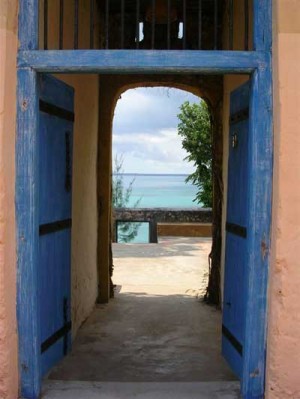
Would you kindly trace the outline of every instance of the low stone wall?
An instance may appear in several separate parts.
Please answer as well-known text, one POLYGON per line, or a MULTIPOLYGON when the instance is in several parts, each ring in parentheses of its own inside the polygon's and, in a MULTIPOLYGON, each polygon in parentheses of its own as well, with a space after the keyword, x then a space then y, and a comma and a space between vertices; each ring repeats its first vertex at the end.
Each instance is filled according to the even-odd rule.
POLYGON ((183 223, 212 223, 212 210, 209 208, 190 208, 186 209, 174 208, 116 208, 114 211, 114 220, 127 221, 146 221, 155 220, 158 224, 159 222, 166 223, 171 223, 173 222, 178 223, 182 222, 183 223))
POLYGON ((212 210, 209 208, 191 208, 187 209, 171 208, 115 208, 113 215, 113 238, 116 243, 116 222, 149 222, 150 242, 157 242, 157 223, 166 223, 170 224, 174 223, 207 224, 212 224, 212 210))

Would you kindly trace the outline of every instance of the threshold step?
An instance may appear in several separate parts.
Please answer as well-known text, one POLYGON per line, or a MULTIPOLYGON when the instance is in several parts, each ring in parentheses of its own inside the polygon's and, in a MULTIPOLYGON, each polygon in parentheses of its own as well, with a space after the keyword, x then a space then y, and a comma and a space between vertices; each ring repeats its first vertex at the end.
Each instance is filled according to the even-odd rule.
POLYGON ((42 398, 45 399, 236 399, 240 398, 239 391, 240 386, 239 382, 224 382, 220 381, 214 382, 130 382, 91 382, 69 381, 54 381, 46 380, 43 385, 43 391, 42 398))

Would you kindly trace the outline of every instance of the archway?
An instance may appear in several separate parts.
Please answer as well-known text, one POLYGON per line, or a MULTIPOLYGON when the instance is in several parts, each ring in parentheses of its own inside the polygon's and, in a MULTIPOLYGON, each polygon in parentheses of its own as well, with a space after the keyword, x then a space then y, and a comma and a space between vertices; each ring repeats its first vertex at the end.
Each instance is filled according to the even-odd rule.
POLYGON ((107 302, 110 295, 109 263, 110 255, 110 239, 102 239, 110 236, 110 218, 111 212, 110 203, 111 181, 111 171, 112 125, 114 109, 121 94, 127 90, 139 87, 171 87, 184 90, 203 98, 209 106, 212 118, 213 150, 213 240, 211 255, 211 266, 207 297, 208 302, 220 306, 220 279, 221 257, 222 235, 221 231, 223 187, 222 178, 223 148, 222 125, 222 100, 223 80, 221 76, 173 75, 112 75, 99 78, 100 91, 104 96, 100 95, 99 116, 98 169, 98 201, 100 205, 99 220, 98 264, 99 288, 99 302, 107 302))

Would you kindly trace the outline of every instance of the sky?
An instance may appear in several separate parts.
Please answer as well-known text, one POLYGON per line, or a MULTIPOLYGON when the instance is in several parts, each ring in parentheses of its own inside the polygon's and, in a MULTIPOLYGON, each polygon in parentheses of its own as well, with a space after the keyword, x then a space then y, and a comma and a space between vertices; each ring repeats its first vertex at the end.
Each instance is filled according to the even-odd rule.
POLYGON ((187 154, 181 144, 181 137, 177 134, 178 116, 180 105, 185 101, 192 103, 199 102, 199 98, 187 92, 181 90, 168 88, 158 88, 144 88, 132 89, 123 93, 117 104, 115 111, 113 127, 113 156, 122 154, 124 158, 123 168, 125 173, 146 173, 153 174, 157 173, 166 174, 190 174, 194 169, 193 165, 184 160, 187 154))

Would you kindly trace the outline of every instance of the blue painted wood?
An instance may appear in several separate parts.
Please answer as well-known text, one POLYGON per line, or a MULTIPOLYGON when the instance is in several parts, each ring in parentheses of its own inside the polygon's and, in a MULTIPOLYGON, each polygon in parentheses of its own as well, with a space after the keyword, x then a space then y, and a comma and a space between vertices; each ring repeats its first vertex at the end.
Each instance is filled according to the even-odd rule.
MULTIPOLYGON (((38 239, 38 152, 37 142, 38 122, 38 95, 37 76, 36 72, 30 69, 18 70, 17 115, 16 160, 16 211, 17 233, 17 307, 19 352, 20 392, 23 397, 30 399, 34 399, 38 397, 40 390, 40 358, 38 354, 40 343, 39 327, 38 323, 39 307, 37 287, 38 239)), ((18 28, 19 48, 23 50, 34 50, 38 48, 38 0, 19 0, 19 24, 18 28)))
MULTIPOLYGON (((71 218, 71 191, 66 189, 66 165, 67 161, 66 146, 66 134, 70 141, 70 157, 72 157, 73 122, 54 115, 40 111, 39 138, 39 200, 39 226, 71 218)), ((71 320, 70 308, 71 300, 71 230, 69 227, 63 230, 41 235, 39 245, 39 290, 41 343, 45 342, 71 320), (64 307, 67 300, 67 308, 64 307)), ((40 80, 40 98, 49 103, 70 111, 74 111, 74 93, 73 89, 60 81, 49 76, 43 76, 40 80)), ((68 340, 68 348, 70 348, 70 332, 66 338, 62 337, 41 354, 41 376, 45 375, 64 355, 64 339, 68 340)))
MULTIPOLYGON (((247 237, 242 237, 227 231, 226 238, 226 246, 224 288, 223 319, 223 325, 240 345, 243 351, 245 344, 245 324, 247 291, 246 293, 247 258, 248 242, 247 237)), ((249 166, 248 162, 249 142, 249 118, 231 124, 229 138, 229 148, 227 206, 227 223, 241 226, 248 230, 248 170, 249 166), (236 140, 237 145, 233 146, 234 140, 236 140)), ((224 356, 238 376, 242 379, 243 369, 243 354, 234 346, 229 338, 223 332, 222 339, 222 351, 224 356)), ((232 116, 245 109, 249 109, 249 83, 246 83, 231 94, 230 116, 232 116)))
POLYGON ((39 304, 37 300, 37 283, 38 227, 37 207, 39 203, 37 173, 38 151, 36 137, 38 121, 36 71, 47 72, 66 72, 141 73, 253 73, 253 82, 251 104, 249 172, 251 171, 248 202, 249 206, 249 248, 247 261, 250 266, 246 281, 249 294, 246 304, 246 315, 244 358, 242 381, 243 398, 263 398, 266 337, 266 307, 267 275, 269 260, 272 165, 272 84, 271 65, 272 19, 271 0, 254 0, 254 44, 255 52, 241 52, 203 51, 199 52, 129 51, 34 51, 38 46, 38 0, 19 0, 19 38, 20 42, 18 82, 18 125, 16 149, 17 159, 16 200, 18 263, 18 318, 21 391, 24 398, 36 399, 40 390, 40 361, 37 350, 39 346, 38 326, 39 304))
POLYGON ((253 0, 253 44, 254 50, 259 51, 265 51, 270 53, 272 50, 272 0, 253 0))
POLYGON ((39 354, 40 342, 39 325, 38 277, 37 273, 38 267, 38 206, 39 202, 38 195, 38 159, 39 155, 38 146, 38 92, 36 72, 31 70, 18 70, 17 120, 16 155, 16 210, 17 232, 17 307, 19 350, 19 363, 21 387, 21 393, 24 398, 33 399, 38 397, 40 390, 40 358, 39 354))
POLYGON ((20 50, 36 50, 38 47, 38 25, 39 17, 38 19, 39 11, 39 0, 19 0, 18 4, 19 6, 19 17, 18 34, 20 50))
POLYGON ((109 73, 181 73, 185 72, 194 73, 250 73, 255 69, 266 65, 265 53, 261 52, 223 51, 169 51, 147 50, 131 51, 133 50, 79 50, 75 51, 65 50, 51 51, 29 51, 19 52, 18 61, 18 67, 32 67, 40 72, 77 72, 90 73, 94 72, 109 73))
MULTIPOLYGON (((40 224, 45 224, 57 221, 71 218, 70 206, 71 200, 71 193, 64 190, 66 174, 66 142, 65 133, 73 131, 73 123, 41 112, 40 119, 40 166, 43 170, 43 175, 40 176, 41 181, 39 194, 40 198, 40 211, 39 220, 40 224), (58 191, 58 187, 63 189, 58 191)), ((63 94, 59 98, 63 100, 63 94)))
POLYGON ((249 183, 249 243, 248 262, 250 266, 247 278, 247 289, 249 293, 246 305, 245 351, 242 390, 245 398, 263 398, 264 391, 265 377, 266 336, 267 324, 267 295, 270 246, 271 208, 272 200, 273 139, 272 106, 272 73, 270 56, 269 68, 259 69, 253 74, 252 80, 250 114, 250 120, 249 183))
POLYGON ((70 86, 64 83, 50 75, 41 74, 39 79, 40 93, 40 99, 44 101, 49 102, 68 111, 73 112, 74 110, 74 89, 70 86), (61 89, 64 93, 61 99, 57 94, 61 89))

